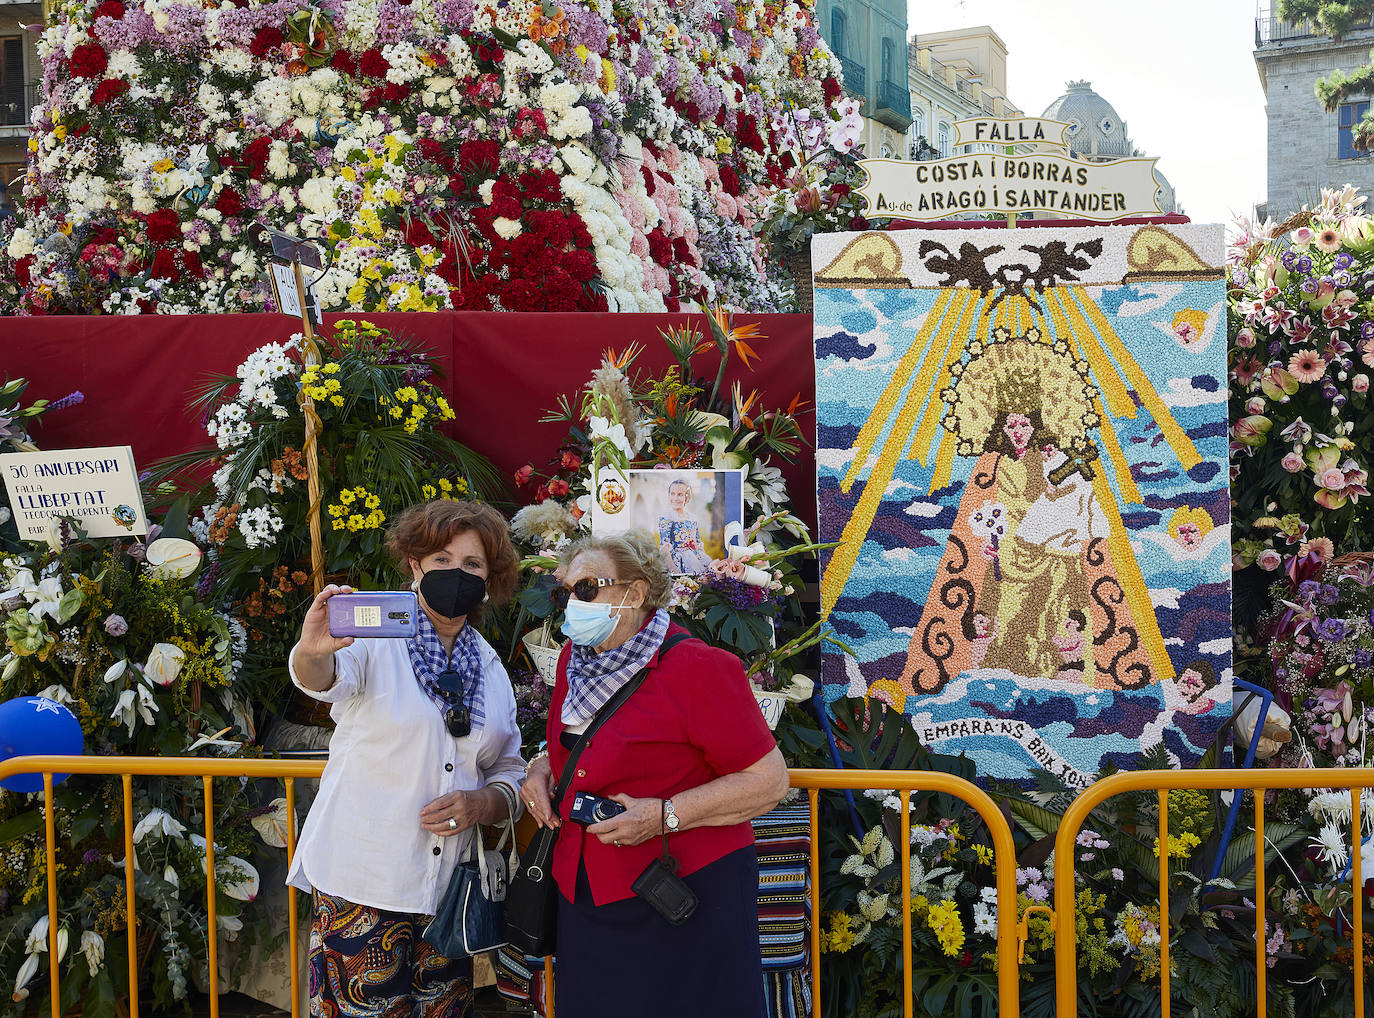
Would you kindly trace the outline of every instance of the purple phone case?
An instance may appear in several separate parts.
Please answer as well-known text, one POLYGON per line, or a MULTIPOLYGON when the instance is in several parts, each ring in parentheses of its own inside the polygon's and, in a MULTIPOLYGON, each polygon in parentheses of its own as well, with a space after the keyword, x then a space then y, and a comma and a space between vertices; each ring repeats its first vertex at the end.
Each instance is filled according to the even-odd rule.
POLYGON ((412 591, 377 591, 336 594, 327 601, 330 634, 334 637, 413 638, 418 632, 418 596, 412 591))

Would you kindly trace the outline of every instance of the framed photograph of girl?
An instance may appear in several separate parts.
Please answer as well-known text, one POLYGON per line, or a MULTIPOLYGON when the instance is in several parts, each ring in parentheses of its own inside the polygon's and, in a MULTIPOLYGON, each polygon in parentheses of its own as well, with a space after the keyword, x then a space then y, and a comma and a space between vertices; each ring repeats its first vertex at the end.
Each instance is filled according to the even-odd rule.
POLYGON ((634 469, 622 472, 602 470, 592 502, 592 532, 598 536, 638 530, 656 533, 671 574, 700 576, 712 560, 726 557, 725 530, 731 522, 743 523, 743 470, 634 469))

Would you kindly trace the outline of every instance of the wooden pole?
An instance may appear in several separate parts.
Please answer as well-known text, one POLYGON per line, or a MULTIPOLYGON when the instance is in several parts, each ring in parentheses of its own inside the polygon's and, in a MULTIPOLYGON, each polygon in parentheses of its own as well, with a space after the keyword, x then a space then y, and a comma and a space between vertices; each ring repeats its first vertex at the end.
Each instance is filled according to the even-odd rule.
MULTIPOLYGON (((325 551, 322 534, 321 509, 322 500, 318 464, 317 439, 322 430, 321 422, 315 410, 313 401, 302 389, 300 403, 305 419, 305 436, 303 450, 307 470, 308 512, 311 552, 311 581, 313 593, 318 595, 324 584, 325 551)), ((300 261, 293 261, 293 270, 300 306, 303 331, 302 361, 307 367, 319 364, 321 360, 319 349, 313 330, 300 261)))

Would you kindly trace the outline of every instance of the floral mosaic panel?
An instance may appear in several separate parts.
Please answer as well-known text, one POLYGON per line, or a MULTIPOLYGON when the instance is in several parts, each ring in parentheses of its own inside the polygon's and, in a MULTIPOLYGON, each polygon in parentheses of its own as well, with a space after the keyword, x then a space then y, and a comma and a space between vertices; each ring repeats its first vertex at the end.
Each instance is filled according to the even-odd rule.
POLYGON ((821 540, 842 542, 823 561, 822 611, 855 656, 828 647, 822 664, 826 697, 873 694, 905 712, 925 743, 940 752, 970 754, 984 777, 1026 781, 1041 767, 1080 787, 1107 764, 1129 769, 1145 751, 1163 751, 1176 766, 1195 764, 1231 711, 1231 619, 1225 306, 1220 227, 1150 226, 835 234, 813 240, 818 423, 818 488, 821 540))

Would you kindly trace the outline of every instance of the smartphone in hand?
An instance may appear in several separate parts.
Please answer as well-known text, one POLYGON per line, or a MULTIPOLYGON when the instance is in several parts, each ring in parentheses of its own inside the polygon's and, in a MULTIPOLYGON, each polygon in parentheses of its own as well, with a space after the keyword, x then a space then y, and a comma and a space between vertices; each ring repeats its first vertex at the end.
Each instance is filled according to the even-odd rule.
POLYGON ((330 635, 334 637, 412 638, 418 633, 418 597, 413 591, 377 591, 334 594, 327 602, 330 635))

